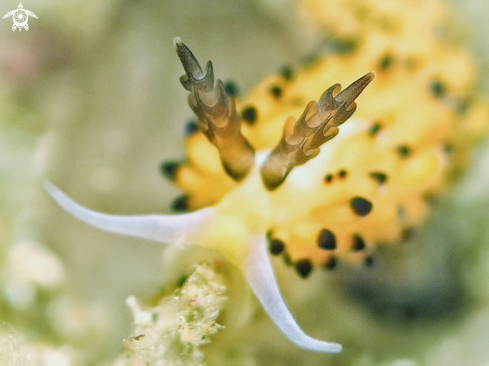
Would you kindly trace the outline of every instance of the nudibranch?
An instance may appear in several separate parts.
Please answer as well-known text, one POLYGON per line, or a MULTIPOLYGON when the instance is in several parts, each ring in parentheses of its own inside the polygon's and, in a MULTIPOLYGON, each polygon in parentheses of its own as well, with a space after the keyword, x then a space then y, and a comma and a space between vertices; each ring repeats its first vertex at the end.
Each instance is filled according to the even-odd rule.
MULTIPOLYGON (((191 213, 176 215, 114 216, 92 211, 77 204, 50 183, 46 183, 46 189, 63 208, 84 222, 107 231, 150 239, 163 243, 196 244, 218 250, 222 255, 243 272, 254 293, 270 317, 290 340, 302 348, 323 352, 339 352, 342 348, 338 344, 320 341, 307 336, 299 327, 282 298, 268 253, 270 244, 276 249, 278 239, 271 239, 275 230, 308 217, 316 210, 322 210, 322 203, 318 202, 308 177, 292 177, 293 170, 319 155, 321 145, 335 137, 339 131, 338 127, 354 113, 356 108, 355 100, 374 77, 374 72, 367 73, 343 90, 336 84, 327 89, 318 100, 309 102, 299 119, 289 118, 285 124, 282 136, 272 151, 257 154, 241 130, 242 117, 238 114, 233 96, 227 94, 221 79, 214 80, 213 66, 209 60, 204 71, 194 55, 180 39, 176 38, 174 42, 177 54, 187 74, 180 79, 185 89, 189 91, 188 103, 198 118, 198 129, 216 149, 227 175, 238 184, 225 197, 212 207, 202 208, 191 213)), ((360 217, 366 215, 372 204, 364 198, 354 197, 351 201, 351 208, 360 217)), ((323 229, 318 243, 320 250, 334 251, 334 233, 327 237, 323 229)))
MULTIPOLYGON (((78 205, 49 182, 45 188, 63 208, 82 221, 106 231, 145 238, 167 244, 196 244, 215 249, 243 272, 252 290, 271 319, 292 342, 305 349, 322 352, 340 352, 340 345, 311 338, 301 330, 282 298, 269 255, 281 255, 304 279, 316 268, 333 269, 341 260, 371 267, 374 263, 373 252, 377 245, 401 242, 427 216, 431 199, 445 190, 451 177, 463 166, 471 145, 487 128, 487 105, 472 94, 473 78, 471 60, 461 48, 439 42, 435 34, 400 45, 396 42, 421 28, 418 23, 399 22, 390 26, 399 28, 396 37, 385 36, 386 29, 369 24, 362 29, 361 12, 354 13, 359 23, 349 22, 353 29, 339 27, 337 41, 326 45, 337 49, 313 60, 299 70, 284 67, 277 75, 266 78, 246 99, 235 99, 235 86, 215 80, 211 61, 203 69, 192 53, 178 37, 174 41, 177 54, 186 72, 179 80, 189 93, 188 102, 198 119, 187 126, 187 160, 183 162, 168 161, 162 165, 163 173, 187 193, 174 202, 174 208, 191 212, 173 215, 116 216, 95 212, 78 205), (365 74, 343 90, 336 83, 361 74, 365 74), (362 37, 353 44, 344 41, 358 29, 362 37), (362 93, 362 102, 356 113, 356 99, 362 93)), ((309 15, 321 14, 323 1, 309 0, 309 15)), ((420 22, 429 14, 439 14, 436 6, 432 12, 420 12, 420 22)), ((349 6, 339 4, 337 9, 342 15, 349 6)))

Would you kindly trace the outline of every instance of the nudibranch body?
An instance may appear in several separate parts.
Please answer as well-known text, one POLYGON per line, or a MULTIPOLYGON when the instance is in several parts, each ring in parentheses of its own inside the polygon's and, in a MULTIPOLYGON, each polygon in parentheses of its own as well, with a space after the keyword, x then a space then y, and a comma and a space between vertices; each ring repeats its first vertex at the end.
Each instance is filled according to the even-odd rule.
POLYGON ((165 243, 194 244, 217 250, 244 273, 251 287, 266 311, 287 337, 303 348, 323 352, 340 352, 341 345, 316 340, 308 336, 299 328, 281 296, 268 255, 270 236, 277 224, 291 224, 290 220, 298 220, 308 215, 311 209, 316 207, 314 194, 307 185, 297 187, 294 195, 277 194, 292 169, 319 155, 319 146, 336 136, 339 126, 353 114, 356 108, 355 100, 374 77, 374 73, 368 73, 343 90, 339 84, 335 84, 324 92, 317 102, 310 102, 301 116, 296 121, 292 118, 286 123, 282 137, 276 147, 269 153, 255 158, 255 151, 241 132, 241 118, 237 115, 233 97, 226 94, 222 81, 214 79, 212 65, 209 61, 204 72, 195 57, 177 37, 174 44, 187 75, 181 78, 182 85, 189 91, 189 104, 199 118, 200 130, 217 149, 223 167, 229 176, 240 184, 214 206, 186 214, 165 216, 159 215, 118 217, 91 211, 75 203, 50 183, 46 183, 46 189, 60 205, 79 219, 104 230, 151 239, 165 243), (291 203, 300 209, 290 211, 291 203))
POLYGON ((215 249, 241 270, 267 313, 289 339, 303 348, 323 352, 339 352, 342 346, 310 338, 299 327, 282 299, 268 254, 283 256, 305 278, 315 267, 334 268, 339 260, 362 263, 368 266, 373 264, 373 251, 377 245, 400 242, 427 216, 430 199, 446 190, 451 177, 463 167, 471 145, 487 128, 487 105, 474 94, 475 74, 471 59, 461 44, 451 39, 443 26, 449 24, 437 1, 407 2, 396 0, 378 8, 368 1, 358 2, 308 0, 300 4, 304 15, 332 34, 325 43, 326 51, 308 62, 300 71, 284 67, 279 74, 266 79, 244 100, 235 100, 234 88, 214 79, 211 61, 203 68, 179 38, 175 39, 176 51, 186 71, 180 82, 189 92, 188 102, 198 119, 188 126, 187 146, 188 158, 185 162, 166 162, 162 167, 165 174, 187 192, 174 203, 175 208, 193 211, 176 215, 112 216, 91 211, 77 204, 49 183, 45 186, 59 204, 79 219, 104 230, 146 238, 164 243, 196 244, 215 249), (338 22, 337 17, 326 24, 320 16, 332 5, 348 22, 338 22), (393 4, 417 16, 414 26, 393 4), (337 83, 363 75, 343 90, 337 83), (362 93, 360 106, 356 112, 355 100, 362 93), (418 35, 421 30, 422 37, 413 41, 410 37, 418 35))

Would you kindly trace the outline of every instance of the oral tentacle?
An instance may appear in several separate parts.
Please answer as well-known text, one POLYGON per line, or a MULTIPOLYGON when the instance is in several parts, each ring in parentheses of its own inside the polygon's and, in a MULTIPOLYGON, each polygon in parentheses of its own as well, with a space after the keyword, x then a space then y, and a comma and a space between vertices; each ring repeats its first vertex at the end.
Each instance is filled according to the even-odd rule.
POLYGON ((317 352, 332 353, 336 353, 342 351, 342 346, 338 344, 317 340, 307 335, 299 326, 287 306, 281 294, 267 250, 267 240, 265 234, 260 234, 253 238, 254 243, 250 253, 245 262, 245 275, 249 284, 265 311, 276 325, 283 333, 287 338, 301 348, 317 352))
POLYGON ((90 225, 105 231, 130 236, 147 239, 162 243, 169 244, 177 242, 183 244, 191 244, 196 235, 203 230, 213 213, 213 209, 209 208, 202 209, 191 213, 179 215, 138 215, 128 216, 112 215, 101 213, 85 208, 74 201, 49 181, 43 185, 47 191, 62 208, 78 219, 90 225))

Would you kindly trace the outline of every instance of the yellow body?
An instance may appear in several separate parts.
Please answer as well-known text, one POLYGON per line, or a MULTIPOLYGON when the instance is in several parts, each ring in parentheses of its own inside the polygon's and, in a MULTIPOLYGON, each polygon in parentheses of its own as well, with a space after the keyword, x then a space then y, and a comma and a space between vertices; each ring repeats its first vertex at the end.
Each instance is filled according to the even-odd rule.
POLYGON ((293 262, 308 258, 315 265, 326 265, 333 257, 356 261, 363 260, 377 244, 397 243, 426 217, 432 197, 443 193, 452 178, 465 164, 471 145, 486 132, 488 121, 487 104, 476 96, 475 85, 477 74, 473 60, 457 36, 459 28, 439 1, 306 0, 297 4, 306 23, 324 29, 326 50, 319 51, 314 61, 293 71, 292 75, 278 74, 263 80, 246 98, 237 101, 238 112, 253 106, 257 113, 257 120, 242 124, 243 134, 257 151, 271 149, 280 138, 285 120, 290 116, 298 118, 309 101, 318 99, 326 88, 338 82, 345 86, 363 73, 373 70, 377 73, 376 79, 358 99, 358 108, 353 117, 341 126, 339 135, 321 147, 320 155, 293 170, 282 185, 273 192, 264 188, 256 169, 244 181, 237 183, 227 176, 222 167, 217 151, 199 131, 187 137, 188 161, 181 165, 175 175, 176 184, 188 193, 188 205, 191 210, 218 204, 219 227, 210 229, 208 241, 235 260, 246 252, 247 239, 256 231, 267 231, 270 237, 285 242, 286 254, 293 262), (335 233, 337 244, 335 250, 325 250, 318 247, 318 235, 324 228, 335 233), (353 197, 363 198, 374 206, 366 216, 358 215, 350 205, 353 197), (353 249, 358 236, 367 246, 360 250, 353 249))

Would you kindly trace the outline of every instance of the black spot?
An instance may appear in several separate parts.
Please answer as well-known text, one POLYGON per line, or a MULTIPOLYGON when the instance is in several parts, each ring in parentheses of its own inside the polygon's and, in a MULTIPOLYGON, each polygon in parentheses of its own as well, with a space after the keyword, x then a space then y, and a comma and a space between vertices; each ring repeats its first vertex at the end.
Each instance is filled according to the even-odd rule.
POLYGON ((294 75, 294 71, 290 65, 283 65, 279 70, 279 74, 285 79, 289 81, 293 79, 294 75))
POLYGON ((382 185, 386 183, 388 178, 386 174, 382 172, 374 171, 369 173, 369 176, 380 184, 382 185))
POLYGON ((239 93, 239 89, 236 83, 232 81, 229 80, 224 82, 224 90, 226 93, 227 94, 231 96, 237 96, 239 93))
POLYGON ((275 99, 279 99, 282 96, 283 92, 282 88, 281 87, 277 85, 272 85, 269 90, 272 95, 275 99))
POLYGON ((171 181, 174 181, 176 177, 176 174, 181 164, 180 162, 174 161, 164 161, 160 166, 160 170, 163 175, 168 179, 171 181))
POLYGON ((401 205, 398 205, 397 208, 397 219, 401 221, 401 220, 405 219, 407 214, 406 211, 405 207, 401 205))
POLYGON ((375 266, 376 260, 375 262, 375 257, 373 255, 369 255, 365 257, 364 262, 364 263, 366 267, 371 268, 375 266))
POLYGON ((273 255, 277 255, 282 254, 285 248, 285 243, 282 241, 278 239, 271 239, 269 242, 269 249, 271 254, 273 255))
POLYGON ((431 205, 429 206, 434 206, 438 204, 439 200, 439 196, 432 192, 427 192, 423 197, 427 204, 431 205))
POLYGON ((358 46, 358 42, 353 39, 344 39, 330 38, 326 40, 324 45, 325 51, 339 54, 344 55, 352 52, 356 50, 358 46))
POLYGON ((350 201, 350 206, 355 213, 360 216, 364 216, 368 215, 371 211, 373 206, 371 202, 368 200, 364 198, 360 197, 356 196, 358 197, 353 197, 350 201))
POLYGON ((330 173, 328 174, 324 177, 324 182, 327 183, 331 183, 333 179, 333 174, 330 173))
POLYGON ((317 240, 318 247, 325 250, 332 250, 336 249, 336 238, 335 234, 331 231, 327 229, 323 229, 319 234, 317 240))
POLYGON ((375 136, 379 133, 382 128, 382 126, 379 122, 376 122, 369 128, 368 132, 371 136, 375 136))
POLYGON ((313 268, 312 262, 308 259, 300 259, 295 263, 295 267, 298 274, 303 278, 307 278, 311 272, 313 268))
POLYGON ((436 79, 431 82, 429 86, 430 92, 437 98, 442 98, 446 96, 446 88, 445 84, 440 81, 441 80, 436 79))
POLYGON ((451 155, 453 152, 454 148, 452 144, 448 143, 443 146, 443 150, 446 155, 451 155))
POLYGON ((199 131, 199 128, 195 119, 191 119, 186 122, 184 130, 184 135, 187 136, 191 135, 196 132, 199 131))
POLYGON ((336 268, 338 264, 338 262, 335 256, 330 256, 326 262, 324 263, 323 268, 327 269, 328 270, 332 270, 336 268))
POLYGON ((183 195, 181 196, 180 196, 175 199, 174 200, 171 205, 172 210, 179 212, 181 212, 188 211, 189 207, 188 202, 189 198, 187 195, 183 195))
POLYGON ((347 177, 348 173, 345 169, 340 169, 342 170, 339 170, 337 174, 339 179, 345 179, 347 177))
POLYGON ((352 250, 355 252, 361 251, 365 249, 366 245, 365 241, 364 240, 360 235, 356 234, 353 237, 353 243, 352 250))
POLYGON ((253 106, 247 106, 242 110, 241 115, 242 119, 246 122, 252 125, 253 124, 257 121, 258 115, 257 109, 253 106))
POLYGON ((410 240, 414 237, 416 232, 415 228, 411 227, 406 227, 408 228, 404 228, 401 235, 401 240, 402 242, 406 242, 410 240))
POLYGON ((379 63, 379 68, 384 71, 388 69, 393 65, 394 61, 394 56, 390 53, 386 54, 381 58, 381 59, 379 63))
POLYGON ((403 158, 407 158, 410 156, 412 152, 410 147, 406 145, 399 145, 396 149, 396 151, 402 159, 403 158))
POLYGON ((318 53, 311 53, 302 58, 302 63, 305 67, 314 65, 319 60, 320 56, 318 53))
POLYGON ((465 100, 460 102, 457 104, 456 110, 459 115, 465 115, 468 111, 470 107, 470 103, 471 104, 469 100, 465 100))

